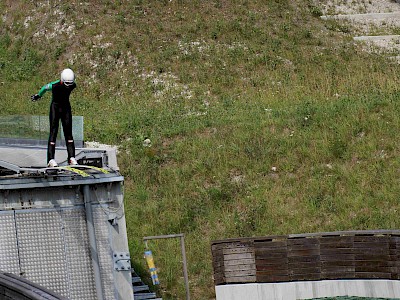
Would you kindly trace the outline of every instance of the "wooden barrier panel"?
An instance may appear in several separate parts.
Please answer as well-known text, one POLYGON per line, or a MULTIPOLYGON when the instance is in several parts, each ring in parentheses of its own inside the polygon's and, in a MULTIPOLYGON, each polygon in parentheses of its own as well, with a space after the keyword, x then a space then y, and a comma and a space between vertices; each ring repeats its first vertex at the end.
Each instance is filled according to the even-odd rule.
POLYGON ((241 242, 239 241, 226 244, 217 245, 213 246, 213 257, 214 277, 216 282, 223 283, 229 283, 256 282, 256 267, 254 255, 254 247, 252 242, 241 242))
POLYGON ((212 242, 211 248, 213 259, 215 285, 234 283, 248 283, 252 282, 263 283, 339 279, 400 279, 400 265, 399 261, 400 249, 400 230, 379 230, 375 231, 357 231, 318 233, 297 235, 278 236, 224 240, 212 242))

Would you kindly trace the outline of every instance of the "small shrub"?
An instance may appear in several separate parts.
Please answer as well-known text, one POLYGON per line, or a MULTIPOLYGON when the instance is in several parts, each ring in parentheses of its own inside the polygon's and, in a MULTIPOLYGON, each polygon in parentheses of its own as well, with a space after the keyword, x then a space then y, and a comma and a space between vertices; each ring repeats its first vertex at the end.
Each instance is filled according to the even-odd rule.
POLYGON ((321 17, 323 15, 322 11, 319 7, 314 5, 310 3, 309 2, 308 7, 310 12, 312 16, 320 18, 318 17, 321 17))
POLYGON ((345 156, 347 152, 348 146, 346 142, 339 138, 340 139, 336 138, 331 142, 330 149, 330 150, 334 158, 339 159, 343 159, 345 156))

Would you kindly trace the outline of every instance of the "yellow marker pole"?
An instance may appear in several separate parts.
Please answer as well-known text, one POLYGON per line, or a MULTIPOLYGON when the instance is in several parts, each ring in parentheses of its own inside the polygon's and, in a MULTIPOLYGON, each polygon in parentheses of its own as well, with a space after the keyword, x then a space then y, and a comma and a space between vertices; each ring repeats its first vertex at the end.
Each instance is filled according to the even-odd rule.
POLYGON ((182 255, 183 263, 183 270, 185 283, 186 293, 186 300, 190 300, 189 282, 188 278, 188 274, 186 256, 185 246, 184 239, 184 234, 171 234, 171 235, 151 236, 144 237, 143 239, 145 243, 147 250, 147 242, 148 240, 161 239, 178 238, 180 239, 182 255))
POLYGON ((151 250, 146 250, 144 253, 145 258, 148 265, 151 276, 151 278, 154 286, 159 284, 159 281, 157 271, 154 262, 152 252, 151 250))

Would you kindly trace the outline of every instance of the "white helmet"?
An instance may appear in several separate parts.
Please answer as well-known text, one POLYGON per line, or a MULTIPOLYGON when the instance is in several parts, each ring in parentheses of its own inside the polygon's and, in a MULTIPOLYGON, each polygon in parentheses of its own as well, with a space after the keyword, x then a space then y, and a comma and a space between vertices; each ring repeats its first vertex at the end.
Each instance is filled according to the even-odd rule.
POLYGON ((68 69, 64 69, 61 73, 61 82, 65 84, 67 86, 69 86, 73 84, 75 80, 75 75, 73 71, 71 69, 67 68, 68 69))

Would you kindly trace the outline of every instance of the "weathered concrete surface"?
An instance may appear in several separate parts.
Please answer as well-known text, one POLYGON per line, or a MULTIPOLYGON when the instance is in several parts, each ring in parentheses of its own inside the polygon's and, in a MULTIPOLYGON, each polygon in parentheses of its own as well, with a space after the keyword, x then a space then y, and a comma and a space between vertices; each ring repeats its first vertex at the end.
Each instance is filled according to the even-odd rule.
POLYGON ((395 61, 399 61, 396 54, 400 51, 399 37, 393 34, 397 33, 396 28, 400 28, 400 1, 380 0, 369 1, 365 0, 352 0, 348 1, 330 0, 325 3, 318 3, 324 14, 320 19, 327 20, 332 19, 341 20, 351 25, 351 29, 354 41, 363 42, 363 50, 372 53, 389 54, 389 58, 395 61))
POLYGON ((393 40, 394 41, 400 41, 400 35, 383 35, 379 36, 358 36, 353 38, 354 40, 359 41, 370 41, 385 40, 389 41, 393 40))
POLYGON ((392 20, 398 22, 400 18, 400 10, 399 12, 379 13, 354 14, 349 14, 329 15, 321 16, 321 19, 341 19, 360 20, 381 20, 388 21, 392 20))

